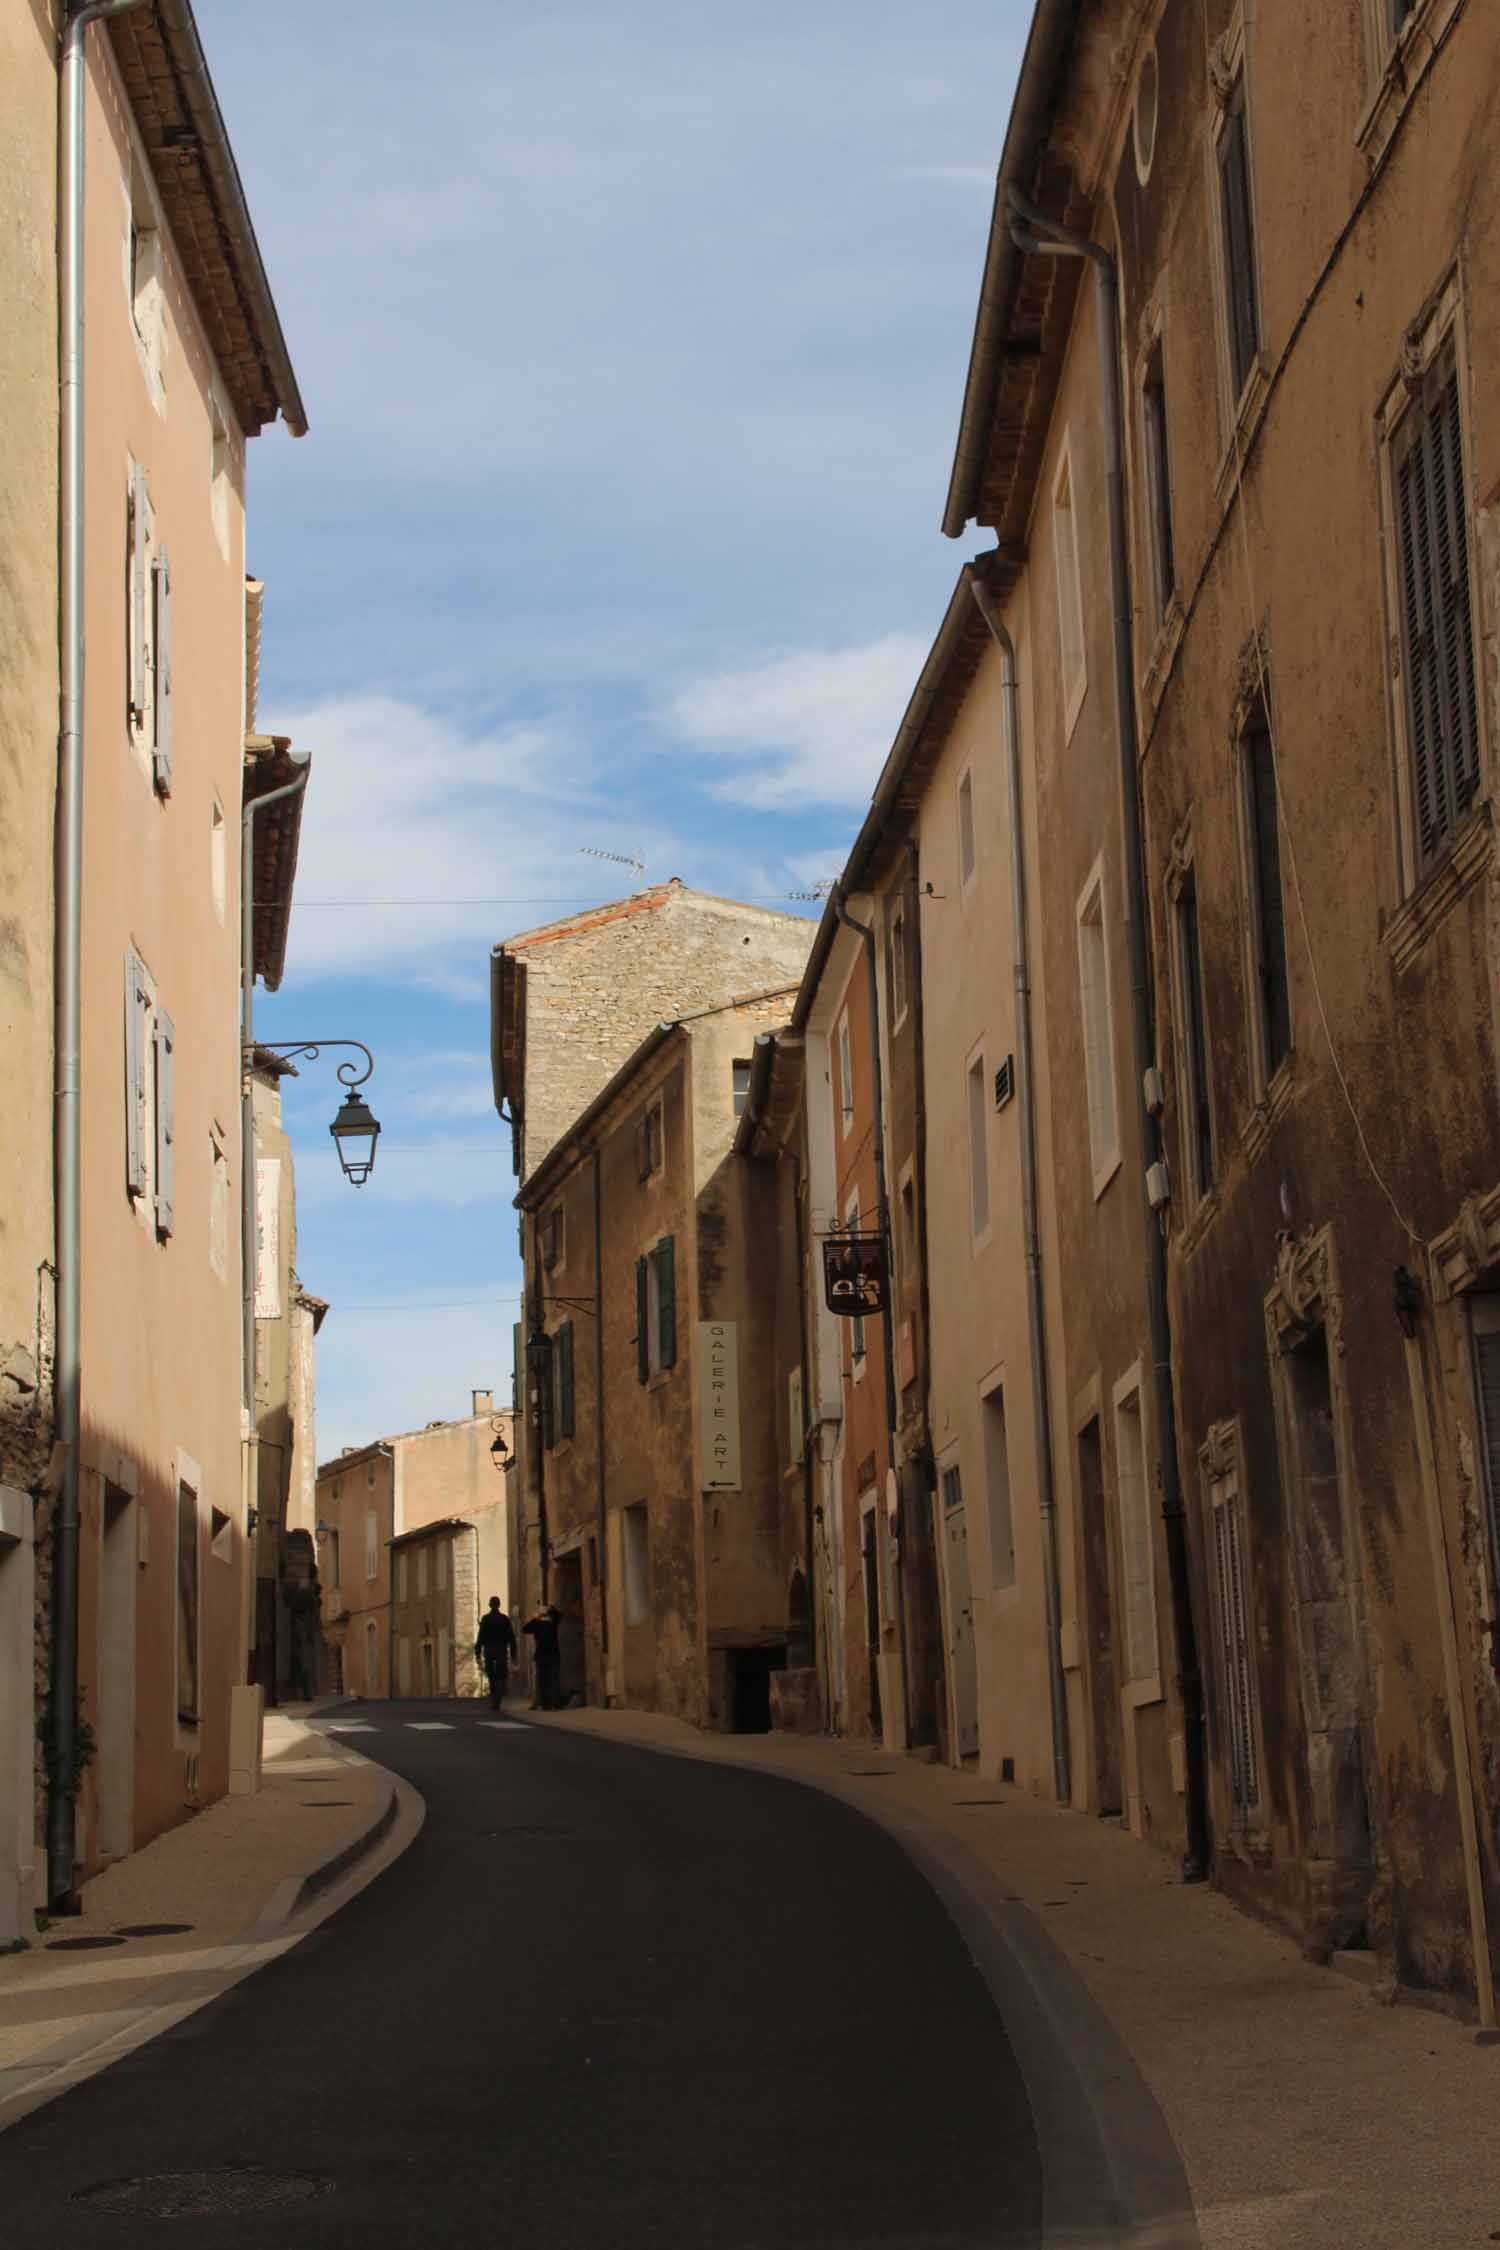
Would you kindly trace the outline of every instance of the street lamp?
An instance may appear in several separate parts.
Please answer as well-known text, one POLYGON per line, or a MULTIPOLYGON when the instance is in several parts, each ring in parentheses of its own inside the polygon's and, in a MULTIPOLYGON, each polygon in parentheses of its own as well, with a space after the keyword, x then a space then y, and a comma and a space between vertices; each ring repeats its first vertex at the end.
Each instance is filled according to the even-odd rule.
POLYGON ((505 1436, 502 1419, 497 1416, 492 1419, 493 1441, 489 1450, 492 1463, 498 1473, 503 1475, 509 1465, 509 1450, 505 1436))
POLYGON ((362 1073, 353 1061, 337 1064, 337 1075, 346 1095, 329 1130, 335 1141, 342 1170, 355 1188, 363 1185, 373 1169, 380 1124, 356 1089, 364 1085, 373 1073, 373 1055, 361 1042, 350 1040, 326 1040, 269 1046, 264 1042, 256 1043, 286 1060, 294 1058, 317 1059, 322 1046, 356 1048, 365 1058, 366 1066, 362 1073))

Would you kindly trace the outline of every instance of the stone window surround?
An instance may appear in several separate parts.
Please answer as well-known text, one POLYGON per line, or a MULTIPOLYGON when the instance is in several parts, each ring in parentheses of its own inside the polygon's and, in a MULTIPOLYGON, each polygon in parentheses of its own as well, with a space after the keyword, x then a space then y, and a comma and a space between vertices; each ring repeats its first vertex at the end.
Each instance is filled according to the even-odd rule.
MULTIPOLYGON (((1249 1748, 1257 1773, 1257 1795, 1253 1805, 1236 1802, 1231 1778, 1229 1818, 1220 1832, 1223 1846, 1253 1866, 1269 1865, 1270 1849, 1266 1827, 1263 1744, 1259 1703, 1259 1668, 1255 1660, 1254 1589, 1239 1418, 1229 1417, 1210 1424, 1198 1452, 1201 1492, 1204 1570, 1209 1592, 1217 1688, 1220 1699, 1230 1696, 1221 1599, 1214 1591, 1214 1515, 1222 1505, 1236 1506, 1245 1582, 1249 1748)), ((1232 1759, 1226 1764, 1222 1755, 1213 1761, 1232 1777, 1232 1759)), ((1210 1701, 1209 1710, 1211 1738, 1216 1715, 1210 1701)), ((1213 1749, 1228 1750, 1228 1746, 1210 1743, 1213 1749)), ((1229 1724, 1227 1708, 1221 1718, 1229 1724)))
MULTIPOLYGON (((1258 888, 1254 860, 1254 842, 1243 761, 1243 738, 1258 701, 1264 696, 1273 747, 1278 818, 1283 836, 1288 828, 1281 783, 1281 760, 1269 690, 1271 672, 1269 626, 1263 619, 1242 645, 1237 664, 1234 695, 1228 718, 1227 741, 1232 772, 1241 896, 1242 970, 1253 1104, 1241 1127, 1241 1139, 1252 1159, 1265 1146, 1271 1125, 1290 1097, 1295 1070, 1296 1027, 1293 1013, 1291 1046, 1274 1071, 1267 1072, 1261 1011, 1257 1003, 1258 888)), ((1286 873, 1290 855, 1283 855, 1283 917, 1288 969, 1288 1008, 1291 1013, 1291 918, 1287 911, 1286 873)))
POLYGON ((1210 114, 1206 145, 1208 207, 1213 217, 1209 228, 1214 278, 1213 293, 1224 448, 1215 475, 1215 492, 1221 507, 1226 506, 1238 482, 1239 462, 1248 449, 1269 393, 1270 370, 1265 331, 1265 308, 1260 276, 1259 237, 1255 183, 1255 98, 1246 45, 1243 0, 1223 35, 1212 47, 1209 58, 1210 114), (1243 385, 1235 396, 1228 319, 1228 282, 1223 241, 1223 214, 1219 172, 1219 144, 1231 99, 1239 83, 1244 82, 1247 166, 1258 347, 1243 385))
POLYGON ((1393 38, 1389 29, 1388 0, 1363 0, 1371 94, 1356 131, 1356 142, 1372 171, 1379 165, 1426 70, 1445 42, 1463 6, 1465 0, 1416 0, 1410 14, 1393 38))
MULTIPOLYGON (((1168 918, 1168 973, 1171 1004, 1171 1033, 1174 1052, 1174 1090, 1180 1175, 1192 1190, 1191 1207, 1183 1218, 1179 1247, 1183 1255, 1196 1245, 1219 1206, 1220 1162, 1213 1180, 1198 1186, 1188 1152, 1191 1127, 1182 1091, 1186 1083, 1185 1033, 1186 1003, 1184 997, 1178 910, 1187 879, 1196 873, 1192 819, 1190 814, 1178 825, 1169 847, 1164 885, 1168 918)), ((1216 1156, 1222 1151, 1212 1075, 1205 993, 1204 1052, 1205 1093, 1216 1156)), ((1201 980, 1204 955, 1200 922, 1199 953, 1201 980)), ((1172 1208, 1176 1208, 1175 1189, 1172 1208)))

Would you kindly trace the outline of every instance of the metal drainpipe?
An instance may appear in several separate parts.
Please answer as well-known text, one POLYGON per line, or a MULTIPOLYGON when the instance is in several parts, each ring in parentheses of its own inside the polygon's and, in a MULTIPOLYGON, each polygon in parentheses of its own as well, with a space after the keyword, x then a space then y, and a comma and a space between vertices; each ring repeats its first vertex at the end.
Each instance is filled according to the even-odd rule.
MULTIPOLYGON (((872 1073, 873 1142, 878 1219, 888 1278, 892 1269, 890 1216, 885 1162, 883 1070, 881 1061, 878 975, 874 929, 848 914, 842 885, 836 885, 830 899, 837 919, 863 942, 867 971, 872 1073)), ((895 1471, 897 1420, 893 1335, 889 1305, 881 1318, 884 1393, 890 1468, 895 1471)), ((912 1739, 907 1632, 903 1578, 898 1575, 896 1604, 901 1672, 903 1726, 908 1745, 912 1739)), ((898 1573, 904 1527, 900 1481, 898 1476, 898 1573)))
POLYGON ((800 1154, 791 1155, 797 1289, 798 1333, 803 1426, 799 1436, 803 1492, 803 1527, 809 1648, 814 1672, 818 1670, 816 1566, 814 1551, 814 1477, 813 1448, 809 1441, 807 1408, 810 1376, 806 1286, 806 1229, 802 1201, 802 1168, 800 1154))
MULTIPOLYGON (((601 1672, 607 1665, 609 1642, 608 1618, 607 1503, 606 1444, 602 1262, 602 1199, 601 1154, 597 1145, 592 1152, 595 1325, 595 1399, 597 1503, 597 1557, 601 1642, 601 1672)), ((605 1680, 600 1679, 601 1701, 608 1702, 605 1680)))
POLYGON ((1023 1225, 1032 1370, 1033 1410, 1038 1456, 1055 1792, 1060 1804, 1072 1802, 1071 1749, 1061 1631, 1061 1593, 1050 1403, 1049 1363, 1039 1224, 1025 848, 1020 761, 1018 697, 1015 650, 1008 630, 971 564, 965 572, 973 598, 1001 656, 1003 724, 1009 805, 1010 863, 1017 1059, 1017 1096, 1020 1110, 1023 1225))
POLYGON ((48 1900, 57 1905, 73 1893, 76 1826, 71 1781, 78 1712, 78 1590, 81 1411, 81 953, 85 674, 84 621, 84 244, 86 35, 91 24, 139 5, 141 0, 98 0, 70 13, 63 28, 59 80, 59 730, 56 826, 54 1183, 57 1266, 57 1343, 54 1390, 56 1438, 63 1452, 54 1523, 50 1610, 47 1847, 48 1900))
POLYGON ((928 1118, 925 1097, 925 1003, 923 989, 923 945, 920 914, 919 849, 915 838, 907 839, 909 913, 911 934, 911 1005, 913 1014, 915 1195, 922 1368, 922 1420, 924 1455, 920 1465, 929 1519, 928 1536, 933 1538, 932 1499, 937 1483, 933 1442, 931 1392, 931 1305, 927 1203, 928 1118))
MULTIPOLYGON (((254 825, 258 812, 305 790, 312 765, 308 758, 293 781, 242 805, 241 908, 241 1040, 242 1372, 243 1401, 246 1417, 246 1505, 255 1508, 257 1520, 252 1562, 258 1561, 260 1502, 256 1384, 257 1140, 254 1116, 254 889, 253 885, 254 825)), ((259 1649, 258 1596, 252 1616, 251 1645, 259 1649)), ((263 1682, 269 1703, 275 1700, 274 1643, 271 1681, 263 1682)), ((259 1570, 251 1569, 252 1589, 258 1584, 259 1570)))
POLYGON ((1116 691, 1127 897, 1127 940, 1132 993, 1132 1042, 1143 1163, 1141 1185, 1147 1237, 1147 1290, 1164 1522, 1183 1713, 1186 1847, 1181 1869, 1186 1882, 1207 1879, 1211 1854, 1205 1763, 1203 1688, 1192 1605, 1185 1511, 1179 1468, 1164 1230, 1146 1195, 1145 1174, 1161 1154, 1157 1121, 1147 1103, 1146 1075, 1155 1060, 1147 945, 1147 909, 1124 487, 1122 416, 1118 356, 1119 287, 1116 260, 1101 246, 1046 217, 1012 182, 1006 191, 1016 245, 1037 254, 1082 257, 1092 262, 1097 280, 1100 375, 1105 431, 1116 691))

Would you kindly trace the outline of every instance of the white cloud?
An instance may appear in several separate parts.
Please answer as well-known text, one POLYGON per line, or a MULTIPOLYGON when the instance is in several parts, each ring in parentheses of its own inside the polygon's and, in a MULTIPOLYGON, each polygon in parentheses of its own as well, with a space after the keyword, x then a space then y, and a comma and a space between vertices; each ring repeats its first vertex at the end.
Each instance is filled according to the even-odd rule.
POLYGON ((732 763, 719 793, 761 807, 863 803, 870 794, 926 656, 926 643, 914 634, 890 633, 872 642, 843 649, 782 652, 690 681, 673 696, 662 717, 677 736, 732 763))
POLYGON ((510 1407, 513 1323, 517 1316, 518 1291, 453 1288, 449 1303, 434 1302, 441 1290, 385 1294, 367 1303, 333 1304, 318 1345, 317 1447, 320 1460, 328 1461, 342 1449, 425 1426, 429 1420, 467 1415, 471 1389, 490 1388, 498 1409, 510 1407))

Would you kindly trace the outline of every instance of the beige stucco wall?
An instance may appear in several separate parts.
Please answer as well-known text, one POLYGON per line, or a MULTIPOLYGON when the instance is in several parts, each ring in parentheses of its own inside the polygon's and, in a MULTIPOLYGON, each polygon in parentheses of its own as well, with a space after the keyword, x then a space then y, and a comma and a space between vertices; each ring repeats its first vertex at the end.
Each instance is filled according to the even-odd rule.
POLYGON ((394 1460, 387 1446, 376 1444, 321 1465, 317 1476, 316 1503, 324 1637, 330 1648, 339 1654, 344 1693, 381 1698, 390 1695, 391 1570, 389 1541, 395 1536, 394 1460), (374 1570, 368 1569, 369 1538, 374 1537, 374 1570), (328 1536, 330 1532, 337 1536, 337 1558, 328 1536), (366 1527, 373 1516, 373 1535, 366 1527))
MULTIPOLYGON (((402 1434, 390 1440, 398 1455, 397 1481, 400 1531, 412 1531, 442 1518, 455 1517, 470 1519, 500 1496, 503 1487, 490 1450, 496 1435, 491 1414, 485 1413, 402 1434)), ((508 1446, 511 1442, 511 1425, 503 1412, 498 1418, 508 1446)))
MULTIPOLYGON (((226 399, 220 401, 231 469, 217 536, 211 498, 213 364, 165 231, 160 384, 148 378, 128 296, 131 127, 107 41, 89 39, 86 202, 87 458, 86 629, 89 653, 84 840, 82 1458, 81 1680, 87 1715, 99 1720, 106 1651, 119 1645, 101 1601, 102 1474, 135 1479, 139 1561, 129 1580, 134 1592, 134 1841, 139 1843, 227 1786, 229 1688, 241 1673, 240 1267, 237 1226, 217 1271, 211 1251, 211 1134, 219 1134, 238 1188, 237 851, 229 847, 220 906, 211 874, 211 825, 216 801, 232 838, 237 834, 243 706, 243 444, 226 399), (158 797, 126 720, 126 515, 132 460, 145 466, 158 539, 171 550, 174 622, 175 771, 171 797, 158 797), (175 1230, 165 1242, 126 1191, 122 1038, 126 948, 138 951, 175 1026, 175 1230), (176 1718, 176 1523, 179 1482, 195 1480, 199 1503, 201 1723, 185 1729, 176 1718), (216 1510, 225 1528, 210 1549, 216 1510)), ((94 1860, 94 1776, 81 1803, 86 1864, 94 1860)))
POLYGON ((52 845, 58 715, 57 590, 56 9, 27 0, 0 19, 0 297, 0 398, 5 399, 6 441, 0 463, 0 1032, 7 1061, 0 1107, 0 1485, 8 1486, 0 1553, 0 1947, 20 1936, 30 1903, 33 1865, 33 1704, 45 1691, 46 1639, 34 1601, 48 1582, 46 1547, 34 1547, 31 1487, 45 1466, 51 1436, 52 1260, 52 845))

